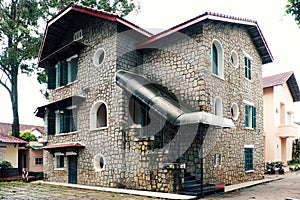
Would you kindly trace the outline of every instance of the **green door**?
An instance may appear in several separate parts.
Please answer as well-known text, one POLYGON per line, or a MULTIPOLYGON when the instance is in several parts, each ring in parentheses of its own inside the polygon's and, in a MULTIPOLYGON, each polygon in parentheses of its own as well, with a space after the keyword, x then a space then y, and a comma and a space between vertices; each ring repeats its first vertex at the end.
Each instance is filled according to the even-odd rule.
POLYGON ((76 184, 77 182, 77 156, 68 156, 68 183, 71 183, 76 184))

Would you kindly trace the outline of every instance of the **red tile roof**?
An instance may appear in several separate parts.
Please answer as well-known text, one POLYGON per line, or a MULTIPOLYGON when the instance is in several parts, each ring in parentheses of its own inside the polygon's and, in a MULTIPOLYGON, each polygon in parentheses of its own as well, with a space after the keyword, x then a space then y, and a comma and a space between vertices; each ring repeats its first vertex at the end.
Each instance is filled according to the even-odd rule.
POLYGON ((142 42, 137 44, 137 47, 141 48, 144 47, 151 47, 155 42, 167 37, 184 29, 200 22, 207 20, 217 21, 245 26, 254 42, 262 58, 262 63, 264 64, 269 63, 273 61, 273 57, 265 39, 258 25, 257 21, 239 17, 217 13, 211 12, 205 12, 205 13, 196 17, 171 28, 158 34, 154 35, 142 42))
POLYGON ((0 134, 0 142, 5 143, 16 143, 23 144, 27 144, 28 142, 18 138, 11 136, 6 135, 8 134, 0 134))
POLYGON ((266 77, 263 78, 263 88, 266 88, 275 86, 283 84, 288 80, 293 73, 292 71, 288 72, 283 73, 270 76, 266 77))
MULTIPOLYGON (((31 130, 29 131, 36 130, 37 130, 43 134, 44 134, 44 127, 42 126, 30 125, 20 124, 20 131, 31 130)), ((0 134, 3 134, 7 135, 8 133, 12 131, 12 124, 8 123, 1 123, 0 121, 0 134)))
POLYGON ((76 147, 81 148, 85 147, 85 146, 78 142, 71 142, 69 143, 59 143, 51 145, 49 145, 42 148, 47 150, 50 149, 65 148, 76 147))
POLYGON ((270 76, 266 77, 263 78, 263 86, 264 90, 266 88, 273 87, 279 85, 283 85, 281 84, 287 83, 289 89, 292 96, 294 102, 296 102, 300 101, 300 92, 298 84, 294 74, 294 72, 290 71, 291 72, 287 72, 270 76))

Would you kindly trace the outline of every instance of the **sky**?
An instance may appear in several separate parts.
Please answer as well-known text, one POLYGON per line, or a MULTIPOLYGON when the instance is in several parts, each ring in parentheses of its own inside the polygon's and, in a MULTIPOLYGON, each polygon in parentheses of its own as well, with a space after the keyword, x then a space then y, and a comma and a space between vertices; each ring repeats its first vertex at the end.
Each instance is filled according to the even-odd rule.
MULTIPOLYGON (((300 65, 298 61, 300 44, 300 29, 296 24, 293 17, 289 15, 285 15, 285 7, 287 0, 253 0, 249 1, 241 0, 186 0, 182 1, 176 0, 139 0, 141 9, 138 13, 134 12, 128 15, 125 19, 153 33, 168 29, 176 25, 186 21, 208 11, 231 15, 251 19, 257 21, 274 58, 274 63, 263 65, 263 75, 265 76, 288 71, 294 71, 298 84, 300 84, 300 65)), ((31 77, 21 74, 19 81, 19 113, 20 123, 24 124, 43 125, 43 120, 34 116, 34 112, 38 106, 41 106, 48 103, 38 91, 45 87, 37 83, 35 76, 31 77)), ((13 118, 11 109, 10 98, 6 90, 0 87, 0 122, 4 122, 11 123, 13 118)))

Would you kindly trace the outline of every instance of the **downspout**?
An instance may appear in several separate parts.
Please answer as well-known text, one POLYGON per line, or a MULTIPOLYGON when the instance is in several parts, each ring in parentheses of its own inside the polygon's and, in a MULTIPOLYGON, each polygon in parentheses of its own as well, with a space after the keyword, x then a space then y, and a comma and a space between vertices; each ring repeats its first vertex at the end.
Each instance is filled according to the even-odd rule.
POLYGON ((200 167, 201 171, 200 176, 200 194, 202 198, 203 196, 203 179, 204 175, 203 170, 204 166, 203 168, 203 142, 204 138, 203 136, 204 130, 203 126, 205 125, 201 124, 200 125, 200 129, 199 127, 200 133, 200 145, 201 143, 200 152, 200 167))

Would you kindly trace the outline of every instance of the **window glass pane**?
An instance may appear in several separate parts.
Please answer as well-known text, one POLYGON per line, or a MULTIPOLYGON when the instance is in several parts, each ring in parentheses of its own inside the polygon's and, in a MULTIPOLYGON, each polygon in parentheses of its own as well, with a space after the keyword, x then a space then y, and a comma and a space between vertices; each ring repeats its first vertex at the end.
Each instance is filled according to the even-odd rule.
POLYGON ((214 43, 213 45, 212 56, 212 73, 218 75, 218 52, 216 47, 214 43))
POLYGON ((95 127, 99 128, 102 127, 106 127, 107 125, 107 111, 106 107, 104 103, 102 103, 99 107, 97 111, 97 126, 95 127))
POLYGON ((245 117, 244 121, 245 125, 244 123, 245 127, 249 127, 249 115, 250 115, 249 111, 249 107, 246 103, 245 106, 245 114, 244 112, 245 117))
POLYGON ((253 170, 253 149, 251 148, 245 148, 245 171, 253 170))

